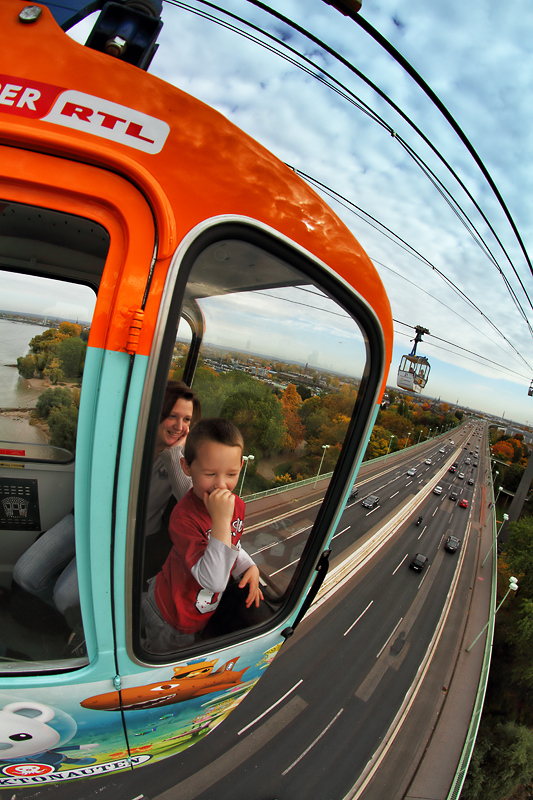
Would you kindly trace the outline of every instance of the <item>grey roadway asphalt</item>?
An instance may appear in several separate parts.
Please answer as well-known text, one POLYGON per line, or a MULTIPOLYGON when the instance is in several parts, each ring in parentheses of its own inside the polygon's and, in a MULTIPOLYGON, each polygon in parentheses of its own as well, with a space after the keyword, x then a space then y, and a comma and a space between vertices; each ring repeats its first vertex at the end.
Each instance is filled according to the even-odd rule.
MULTIPOLYGON (((492 546, 493 512, 487 508, 490 495, 485 471, 487 460, 485 456, 480 460, 478 476, 484 475, 472 520, 472 535, 477 536, 477 547, 469 549, 449 612, 436 651, 415 699, 401 727, 401 733, 390 744, 379 763, 379 767, 365 784, 358 783, 355 790, 345 799, 381 800, 446 800, 457 771, 477 694, 483 659, 486 634, 482 635, 469 653, 467 649, 487 622, 491 593, 492 555, 480 566, 492 546), (426 720, 426 726, 420 724, 421 718, 426 720), (457 629, 463 633, 458 638, 457 629)), ((370 467, 368 463, 359 471, 358 482, 370 467)), ((256 504, 254 511, 261 513, 256 504)))
MULTIPOLYGON (((483 659, 486 633, 480 637, 470 652, 466 651, 487 622, 490 602, 493 551, 482 568, 481 564, 492 546, 492 510, 487 509, 489 497, 486 480, 487 475, 483 473, 483 487, 472 525, 472 534, 477 535, 477 548, 471 548, 472 554, 464 563, 457 589, 438 647, 415 701, 402 726, 401 734, 392 744, 379 768, 365 789, 353 796, 366 800, 446 800, 456 774, 477 694, 483 659), (426 717, 426 727, 420 725, 420 719, 426 717), (458 626, 462 633, 462 637, 457 637, 458 626)), ((484 468, 484 459, 479 468, 484 468)))

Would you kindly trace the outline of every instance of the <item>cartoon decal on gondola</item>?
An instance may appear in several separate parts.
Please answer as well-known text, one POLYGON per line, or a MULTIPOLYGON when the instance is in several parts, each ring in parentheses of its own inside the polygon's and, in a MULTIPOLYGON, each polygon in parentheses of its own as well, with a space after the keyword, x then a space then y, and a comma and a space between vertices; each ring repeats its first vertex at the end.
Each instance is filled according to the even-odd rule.
POLYGON ((88 698, 81 703, 82 707, 102 710, 120 711, 121 705, 124 710, 140 710, 173 704, 218 691, 226 687, 241 683, 241 678, 248 666, 238 671, 233 669, 238 657, 225 663, 213 673, 213 668, 217 661, 204 661, 174 668, 174 676, 163 683, 156 683, 123 690, 119 696, 119 692, 112 692, 88 698))
MULTIPOLYGON (((110 715, 101 711, 120 711, 118 692, 101 692, 80 701, 79 686, 48 688, 46 694, 49 699, 57 692, 57 705, 46 704, 34 699, 38 690, 32 692, 33 697, 6 703, 7 693, 0 692, 0 757, 0 787, 33 785, 73 780, 126 769, 182 751, 217 727, 253 688, 266 664, 270 663, 281 645, 275 644, 266 651, 249 652, 249 664, 238 670, 234 668, 239 657, 228 659, 229 652, 211 660, 197 659, 173 668, 170 680, 168 666, 155 671, 158 681, 148 686, 127 687, 122 690, 123 708, 134 721, 134 735, 131 740, 129 753, 124 749, 123 728, 120 714, 110 715), (250 675, 249 680, 242 682, 242 675, 250 675)), ((98 682, 95 687, 104 690, 104 682, 98 682)))

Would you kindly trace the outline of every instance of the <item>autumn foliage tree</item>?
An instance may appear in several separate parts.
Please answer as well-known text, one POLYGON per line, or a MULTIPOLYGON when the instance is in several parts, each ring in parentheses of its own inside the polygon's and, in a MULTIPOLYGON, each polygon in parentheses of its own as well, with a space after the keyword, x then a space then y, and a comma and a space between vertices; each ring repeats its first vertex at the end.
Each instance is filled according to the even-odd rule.
POLYGON ((45 377, 56 383, 66 377, 76 379, 82 376, 87 346, 85 338, 81 339, 82 327, 78 324, 62 321, 58 328, 51 328, 32 338, 29 344, 30 353, 17 359, 17 366, 20 374, 27 379, 34 377, 40 378, 45 377))
POLYGON ((281 400, 283 415, 286 427, 286 435, 284 445, 286 449, 294 450, 305 438, 305 429, 298 412, 298 410, 302 403, 301 397, 293 384, 289 384, 282 395, 281 400))
POLYGON ((497 458, 507 462, 507 463, 511 463, 514 456, 514 449, 511 444, 507 441, 498 441, 492 448, 492 454, 497 458))

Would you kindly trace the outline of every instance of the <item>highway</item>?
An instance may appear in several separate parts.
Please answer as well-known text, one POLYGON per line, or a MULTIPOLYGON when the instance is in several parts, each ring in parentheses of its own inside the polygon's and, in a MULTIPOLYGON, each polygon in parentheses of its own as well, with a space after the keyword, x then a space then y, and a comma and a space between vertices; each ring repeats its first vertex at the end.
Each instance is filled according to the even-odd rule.
MULTIPOLYGON (((374 556, 311 610, 254 690, 217 730, 188 750, 161 763, 84 784, 82 797, 119 800, 272 800, 344 800, 399 713, 427 653, 465 550, 469 547, 470 515, 486 499, 480 478, 486 467, 486 447, 477 467, 464 463, 469 458, 473 461, 478 440, 464 448, 473 428, 467 428, 469 435, 454 431, 455 445, 441 439, 365 468, 357 498, 347 506, 332 545, 332 565, 342 563, 360 544, 389 523, 406 504, 421 502, 401 524, 394 526, 390 536, 374 556), (423 553, 430 561, 420 574, 408 567, 415 553, 423 553), (462 541, 457 553, 444 551, 445 538, 452 533, 462 541), (379 505, 368 511, 360 502, 371 493, 379 495, 379 505), (458 462, 456 473, 448 472, 448 464, 458 462), (459 507, 461 499, 468 499, 468 508, 459 507), (406 475, 411 466, 417 468, 414 476, 406 475), (417 515, 423 514, 423 523, 415 525, 417 515), (456 502, 448 497, 453 490, 458 494, 456 502), (443 493, 432 493, 437 482, 443 493)), ((290 576, 290 565, 302 550, 318 505, 297 510, 282 524, 268 522, 256 528, 245 545, 256 561, 282 587, 290 576)), ((53 796, 59 799, 73 796, 66 785, 55 785, 53 796)), ((46 789, 23 793, 25 797, 49 796, 46 789)))

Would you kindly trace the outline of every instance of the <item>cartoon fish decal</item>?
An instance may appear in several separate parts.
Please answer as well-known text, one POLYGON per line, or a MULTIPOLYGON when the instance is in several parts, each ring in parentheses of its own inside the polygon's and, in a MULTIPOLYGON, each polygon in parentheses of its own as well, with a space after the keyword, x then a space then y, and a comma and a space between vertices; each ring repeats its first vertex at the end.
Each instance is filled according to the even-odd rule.
POLYGON ((173 677, 166 682, 122 689, 120 693, 115 691, 87 698, 80 703, 87 709, 118 711, 122 707, 124 711, 141 710, 173 704, 226 689, 241 683, 242 676, 248 667, 238 670, 233 669, 239 657, 229 660, 213 673, 213 668, 217 661, 197 663, 175 668, 173 677))

